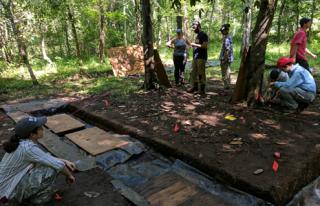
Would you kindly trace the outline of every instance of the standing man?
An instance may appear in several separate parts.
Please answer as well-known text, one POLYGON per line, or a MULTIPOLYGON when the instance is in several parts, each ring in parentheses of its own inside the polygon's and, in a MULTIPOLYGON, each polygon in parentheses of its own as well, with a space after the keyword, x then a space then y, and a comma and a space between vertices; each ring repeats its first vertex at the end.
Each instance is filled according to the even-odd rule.
POLYGON ((316 59, 318 55, 313 54, 312 52, 308 50, 307 45, 307 32, 311 25, 311 19, 303 17, 300 21, 300 26, 301 26, 300 30, 296 32, 291 42, 290 57, 295 59, 295 62, 309 71, 310 71, 309 65, 305 56, 305 54, 309 54, 312 58, 316 59))
POLYGON ((230 75, 231 71, 230 66, 233 61, 234 58, 233 53, 232 39, 229 35, 229 32, 230 24, 225 24, 221 26, 220 31, 222 33, 223 37, 221 50, 220 55, 220 62, 222 78, 224 86, 224 89, 229 89, 230 87, 231 80, 230 75))
POLYGON ((195 41, 196 42, 190 43, 193 48, 193 58, 191 76, 191 81, 193 85, 193 87, 187 91, 189 92, 190 94, 199 90, 199 84, 200 86, 200 94, 205 94, 206 80, 205 66, 208 56, 207 52, 208 42, 208 36, 205 32, 201 31, 201 25, 199 21, 195 20, 194 22, 193 20, 192 27, 193 31, 197 34, 195 41))

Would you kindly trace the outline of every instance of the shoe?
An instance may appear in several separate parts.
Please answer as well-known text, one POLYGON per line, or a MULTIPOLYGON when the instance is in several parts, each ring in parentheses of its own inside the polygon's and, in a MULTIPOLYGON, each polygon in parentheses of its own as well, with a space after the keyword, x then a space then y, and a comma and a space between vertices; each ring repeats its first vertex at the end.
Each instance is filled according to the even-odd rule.
POLYGON ((300 102, 298 105, 298 108, 296 109, 296 113, 300 113, 310 105, 308 103, 304 103, 300 102))
POLYGON ((200 85, 200 93, 201 95, 205 95, 205 89, 206 85, 205 84, 201 84, 203 85, 200 85))

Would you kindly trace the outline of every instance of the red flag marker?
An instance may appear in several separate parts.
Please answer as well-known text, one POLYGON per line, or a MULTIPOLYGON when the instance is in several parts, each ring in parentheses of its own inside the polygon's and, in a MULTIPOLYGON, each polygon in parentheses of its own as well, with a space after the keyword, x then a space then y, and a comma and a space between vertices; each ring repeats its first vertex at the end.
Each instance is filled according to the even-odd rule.
POLYGON ((178 123, 176 123, 174 129, 172 130, 176 133, 179 132, 180 128, 178 123))
POLYGON ((277 161, 275 159, 272 165, 272 168, 274 172, 277 172, 278 171, 279 165, 277 161))

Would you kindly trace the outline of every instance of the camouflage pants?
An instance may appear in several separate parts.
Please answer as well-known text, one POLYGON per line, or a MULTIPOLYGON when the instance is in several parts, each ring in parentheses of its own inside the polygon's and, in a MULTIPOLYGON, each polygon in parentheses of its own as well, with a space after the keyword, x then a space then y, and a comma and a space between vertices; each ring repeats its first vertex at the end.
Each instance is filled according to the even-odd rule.
POLYGON ((226 88, 227 90, 230 86, 231 79, 230 76, 231 71, 230 67, 230 63, 228 62, 221 62, 221 70, 222 78, 225 90, 226 88))
POLYGON ((191 81, 193 84, 197 84, 200 83, 200 85, 205 85, 206 83, 206 75, 205 68, 206 60, 204 59, 194 59, 192 63, 192 70, 190 75, 191 81))
POLYGON ((27 202, 33 205, 45 205, 45 203, 49 202, 53 196, 53 184, 58 174, 56 170, 52 168, 44 166, 36 166, 29 171, 21 180, 13 192, 10 198, 10 205, 13 204, 13 205, 18 204, 23 202, 27 202))

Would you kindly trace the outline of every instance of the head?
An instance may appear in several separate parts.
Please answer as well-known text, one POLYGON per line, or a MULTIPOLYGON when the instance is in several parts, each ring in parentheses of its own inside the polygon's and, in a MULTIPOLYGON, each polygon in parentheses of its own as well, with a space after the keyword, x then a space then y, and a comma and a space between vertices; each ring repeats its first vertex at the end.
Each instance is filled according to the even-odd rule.
POLYGON ((301 28, 308 29, 310 28, 311 24, 311 19, 309 18, 303 17, 305 18, 300 19, 300 23, 299 21, 301 28))
POLYGON ((195 33, 199 33, 201 29, 201 25, 199 21, 198 20, 194 20, 192 23, 192 28, 195 33))
POLYGON ((15 127, 15 132, 14 136, 12 136, 8 142, 4 143, 4 150, 9 153, 13 152, 18 148, 20 140, 25 139, 29 139, 35 141, 43 137, 43 125, 47 122, 47 118, 45 117, 27 117, 18 121, 15 127))
POLYGON ((184 37, 183 36, 183 34, 182 29, 176 29, 176 33, 178 38, 184 37))
POLYGON ((224 35, 230 34, 229 33, 230 24, 223 24, 220 29, 219 31, 224 35))
POLYGON ((290 72, 292 68, 295 61, 293 58, 283 57, 282 57, 278 59, 277 63, 277 67, 281 70, 285 72, 290 72))

